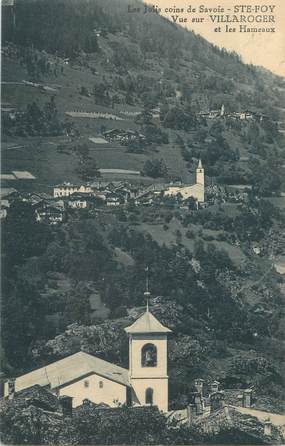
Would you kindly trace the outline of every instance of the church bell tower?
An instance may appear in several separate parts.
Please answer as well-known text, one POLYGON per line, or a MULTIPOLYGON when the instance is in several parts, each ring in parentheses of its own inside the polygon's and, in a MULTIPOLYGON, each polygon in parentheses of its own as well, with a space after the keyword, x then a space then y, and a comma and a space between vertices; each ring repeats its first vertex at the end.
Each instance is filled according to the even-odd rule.
POLYGON ((196 186, 198 197, 198 201, 202 203, 205 201, 205 186, 204 169, 202 165, 201 159, 199 159, 198 166, 196 170, 196 186))
POLYGON ((150 292, 146 291, 147 305, 146 311, 131 326, 124 328, 129 336, 129 368, 130 382, 132 387, 133 393, 132 397, 133 405, 156 405, 162 412, 168 412, 168 385, 167 362, 167 335, 172 331, 161 324, 153 315, 150 311, 148 303, 149 293, 150 292))
POLYGON ((196 184, 200 184, 204 186, 204 169, 202 165, 201 159, 199 159, 198 166, 196 170, 196 184))

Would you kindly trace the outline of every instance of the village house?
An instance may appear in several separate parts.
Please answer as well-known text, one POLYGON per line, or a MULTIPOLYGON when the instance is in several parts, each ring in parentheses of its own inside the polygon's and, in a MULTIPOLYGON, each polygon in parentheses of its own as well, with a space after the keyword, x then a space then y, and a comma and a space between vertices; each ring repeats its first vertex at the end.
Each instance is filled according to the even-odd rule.
POLYGON ((9 398, 16 392, 38 385, 48 389, 57 396, 64 396, 72 398, 74 408, 79 406, 87 399, 94 403, 104 403, 111 407, 117 407, 119 403, 135 406, 150 406, 155 405, 164 412, 168 411, 167 337, 171 330, 161 324, 150 311, 147 304, 146 311, 132 324, 124 329, 129 337, 129 370, 81 351, 16 378, 5 383, 4 390, 4 395, 9 398))
POLYGON ((176 410, 171 412, 170 419, 175 419, 178 423, 196 427, 205 433, 212 434, 217 434, 227 429, 233 429, 236 436, 239 432, 244 438, 248 438, 259 444, 260 440, 268 440, 260 443, 272 444, 269 442, 274 438, 280 440, 284 431, 285 417, 281 415, 270 413, 264 410, 256 410, 257 401, 253 396, 253 388, 219 390, 220 384, 218 381, 209 382, 205 388, 205 381, 199 378, 195 380, 193 388, 189 395, 188 404, 185 409, 176 410))
POLYGON ((135 196, 135 204, 138 205, 148 205, 152 204, 155 199, 160 195, 163 194, 167 187, 167 186, 168 185, 164 184, 155 183, 137 192, 135 196))
POLYGON ((96 202, 96 198, 99 202, 104 203, 105 203, 107 198, 107 194, 103 192, 99 191, 95 191, 94 194, 94 198, 96 202))
POLYGON ((86 209, 88 208, 90 203, 90 200, 93 196, 91 194, 79 193, 73 193, 75 194, 71 194, 68 199, 67 202, 68 207, 72 209, 86 209))
POLYGON ((35 217, 37 222, 45 222, 49 224, 56 225, 54 224, 62 223, 65 219, 65 210, 64 205, 57 204, 55 203, 49 204, 43 201, 43 202, 39 204, 36 208, 35 213, 35 217))
POLYGON ((0 208, 0 219, 5 219, 7 216, 8 210, 10 206, 10 203, 8 199, 1 199, 0 208))
POLYGON ((232 112, 227 114, 227 117, 230 118, 244 121, 245 120, 250 120, 254 119, 254 113, 246 110, 239 112, 232 112))
POLYGON ((34 193, 26 193, 22 194, 22 201, 27 202, 32 206, 34 207, 44 202, 44 203, 49 204, 53 201, 53 197, 52 196, 45 193, 38 193, 32 192, 34 193))
POLYGON ((107 182, 98 181, 91 184, 91 188, 92 187, 94 195, 95 195, 105 201, 107 206, 117 206, 121 204, 125 204, 131 199, 135 197, 138 192, 139 188, 127 182, 123 181, 119 181, 107 182))
POLYGON ((58 185, 54 187, 53 194, 55 198, 58 197, 68 197, 73 194, 76 193, 85 193, 89 194, 92 193, 92 189, 90 185, 86 184, 87 185, 81 184, 83 185, 75 185, 71 183, 67 182, 63 182, 65 183, 58 185))
POLYGON ((165 190, 164 195, 167 196, 176 196, 179 194, 181 194, 183 201, 191 197, 197 200, 198 203, 204 203, 205 199, 205 188, 204 171, 201 160, 199 160, 198 166, 196 170, 196 182, 194 185, 174 186, 170 186, 165 190))
POLYGON ((95 37, 100 37, 102 33, 101 29, 95 29, 97 28, 93 29, 93 33, 97 36, 95 37))
POLYGON ((198 113, 198 117, 206 119, 215 119, 221 117, 223 117, 225 114, 225 108, 223 104, 220 109, 210 110, 206 111, 202 111, 198 113))
POLYGON ((112 193, 108 195, 106 199, 106 205, 108 206, 112 206, 116 207, 121 205, 122 203, 119 197, 112 193))
POLYGON ((131 130, 117 129, 112 129, 103 133, 103 135, 107 141, 112 142, 119 142, 122 144, 127 144, 133 142, 141 142, 145 140, 145 136, 136 131, 131 130))
POLYGON ((1 204, 0 213, 0 220, 5 219, 7 216, 7 209, 3 207, 2 206, 1 204))
POLYGON ((131 184, 127 182, 120 182, 119 184, 115 185, 113 192, 117 193, 124 199, 125 203, 130 199, 135 198, 135 197, 138 192, 138 187, 131 184))

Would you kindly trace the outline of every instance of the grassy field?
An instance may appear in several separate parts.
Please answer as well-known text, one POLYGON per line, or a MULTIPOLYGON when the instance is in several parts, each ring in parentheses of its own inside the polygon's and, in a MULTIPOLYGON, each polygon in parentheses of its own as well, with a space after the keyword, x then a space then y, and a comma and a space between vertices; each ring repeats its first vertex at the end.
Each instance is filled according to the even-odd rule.
MULTIPOLYGON (((80 67, 65 66, 64 73, 55 78, 46 79, 41 84, 54 88, 56 92, 42 91, 38 88, 22 82, 28 78, 26 70, 13 60, 5 60, 2 76, 2 101, 17 111, 24 111, 28 103, 35 101, 41 106, 54 96, 61 120, 71 120, 80 131, 81 137, 78 143, 87 143, 92 157, 98 162, 98 167, 105 169, 118 169, 141 170, 147 158, 163 158, 171 176, 180 176, 185 181, 192 181, 179 150, 171 144, 159 146, 149 146, 143 154, 136 154, 128 153, 126 148, 117 144, 96 144, 88 139, 100 135, 103 127, 107 130, 117 128, 139 130, 139 126, 135 123, 133 114, 138 112, 140 108, 117 104, 113 107, 104 107, 96 104, 93 97, 86 97, 79 94, 80 86, 84 86, 91 91, 98 76, 93 74, 88 70, 80 67), (90 112, 103 112, 122 116, 125 120, 117 121, 108 119, 72 118, 67 116, 66 112, 75 110, 90 112), (121 112, 131 113, 130 115, 121 112)), ((75 171, 78 161, 73 154, 58 153, 56 149, 58 144, 67 142, 65 137, 19 138, 3 136, 2 173, 8 173, 12 170, 29 170, 37 179, 34 185, 46 187, 65 181, 79 181, 75 171), (18 149, 12 149, 13 146, 23 146, 18 149)), ((107 175, 111 179, 121 179, 121 176, 113 175, 107 175)))
POLYGON ((268 199, 274 206, 278 207, 283 210, 285 209, 285 196, 280 196, 282 197, 272 197, 268 199))
POLYGON ((217 248, 225 250, 234 264, 237 267, 247 258, 240 248, 232 245, 225 241, 218 241, 214 240, 210 241, 206 241, 202 238, 210 236, 214 238, 219 232, 201 228, 203 227, 199 225, 191 225, 186 228, 175 218, 172 219, 168 225, 167 231, 164 227, 164 224, 158 224, 140 223, 137 229, 150 234, 155 241, 160 245, 170 246, 177 243, 177 231, 180 231, 181 235, 181 244, 192 252, 193 252, 195 241, 202 240, 207 246, 207 243, 214 244, 217 248), (186 234, 189 230, 194 234, 194 238, 188 238, 186 234), (199 236, 198 233, 203 229, 203 237, 199 236))

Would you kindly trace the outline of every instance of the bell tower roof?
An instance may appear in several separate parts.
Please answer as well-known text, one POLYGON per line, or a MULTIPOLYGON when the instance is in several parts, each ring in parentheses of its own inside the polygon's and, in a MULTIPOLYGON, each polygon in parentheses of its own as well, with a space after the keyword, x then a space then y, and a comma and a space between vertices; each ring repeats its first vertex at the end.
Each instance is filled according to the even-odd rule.
POLYGON ((170 329, 162 325, 152 314, 149 310, 148 307, 146 311, 142 316, 141 316, 131 325, 125 328, 125 331, 130 334, 141 334, 154 333, 152 334, 161 333, 171 333, 170 329))
POLYGON ((198 169, 202 169, 203 167, 202 168, 202 163, 201 159, 199 159, 198 164, 198 169))

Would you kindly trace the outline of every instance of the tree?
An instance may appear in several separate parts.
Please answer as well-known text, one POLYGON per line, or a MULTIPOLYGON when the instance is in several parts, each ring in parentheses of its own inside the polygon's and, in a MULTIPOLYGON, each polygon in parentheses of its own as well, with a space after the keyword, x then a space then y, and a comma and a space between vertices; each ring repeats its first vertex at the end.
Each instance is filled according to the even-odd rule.
POLYGON ((86 53, 92 53, 97 52, 99 51, 99 47, 97 37, 94 31, 90 33, 87 36, 85 40, 84 49, 86 53))
POLYGON ((89 91, 88 91, 87 87, 83 86, 82 87, 81 85, 79 94, 82 96, 84 96, 89 97, 90 95, 89 91))
MULTIPOLYGON (((81 324, 90 325, 90 303, 89 299, 91 292, 88 287, 84 286, 84 282, 78 282, 78 284, 70 291, 65 295, 64 303, 65 305, 64 319, 65 325, 72 323, 77 322, 81 324)), ((85 277, 81 274, 80 277, 82 279, 85 277)))
POLYGON ((270 196, 274 193, 280 192, 282 182, 281 181, 281 177, 279 165, 275 161, 261 162, 255 158, 250 158, 250 165, 252 173, 251 178, 253 185, 253 190, 261 196, 270 196))
POLYGON ((159 127, 157 127, 154 125, 142 125, 142 130, 145 136, 147 144, 168 144, 169 142, 168 135, 167 133, 162 131, 159 127))
POLYGON ((43 322, 46 312, 45 306, 43 301, 37 290, 26 282, 19 281, 15 280, 6 280, 3 289, 3 299, 1 315, 2 321, 1 331, 2 337, 2 344, 8 361, 15 366, 21 369, 28 365, 30 360, 28 355, 28 351, 33 341, 40 338, 43 333, 44 326, 43 322))
POLYGON ((143 170, 144 175, 154 178, 162 177, 167 175, 167 168, 164 161, 161 159, 154 159, 152 160, 147 160, 144 165, 143 170))
POLYGON ((75 148, 76 152, 82 160, 86 160, 90 159, 89 156, 89 148, 87 144, 80 144, 75 148))
POLYGON ((76 170, 76 172, 80 178, 84 181, 89 181, 93 179, 101 176, 99 169, 98 169, 96 161, 93 159, 88 157, 81 160, 79 165, 76 170))
POLYGON ((194 197, 189 197, 189 198, 185 200, 184 204, 186 204, 189 208, 191 210, 197 210, 197 202, 194 197))
POLYGON ((193 112, 176 107, 174 107, 167 112, 164 118, 163 125, 165 127, 171 128, 179 130, 186 130, 184 131, 190 130, 196 127, 196 117, 194 113, 193 112))
POLYGON ((52 237, 51 230, 49 226, 36 222, 34 210, 30 204, 26 202, 18 200, 15 200, 11 205, 6 219, 3 224, 2 239, 2 251, 5 256, 5 268, 12 273, 11 268, 15 265, 22 264, 26 258, 41 255, 45 250, 52 237))
POLYGON ((95 98, 95 100, 98 104, 108 106, 110 105, 111 101, 109 93, 109 88, 106 82, 102 82, 99 84, 95 84, 93 88, 93 94, 95 98))

